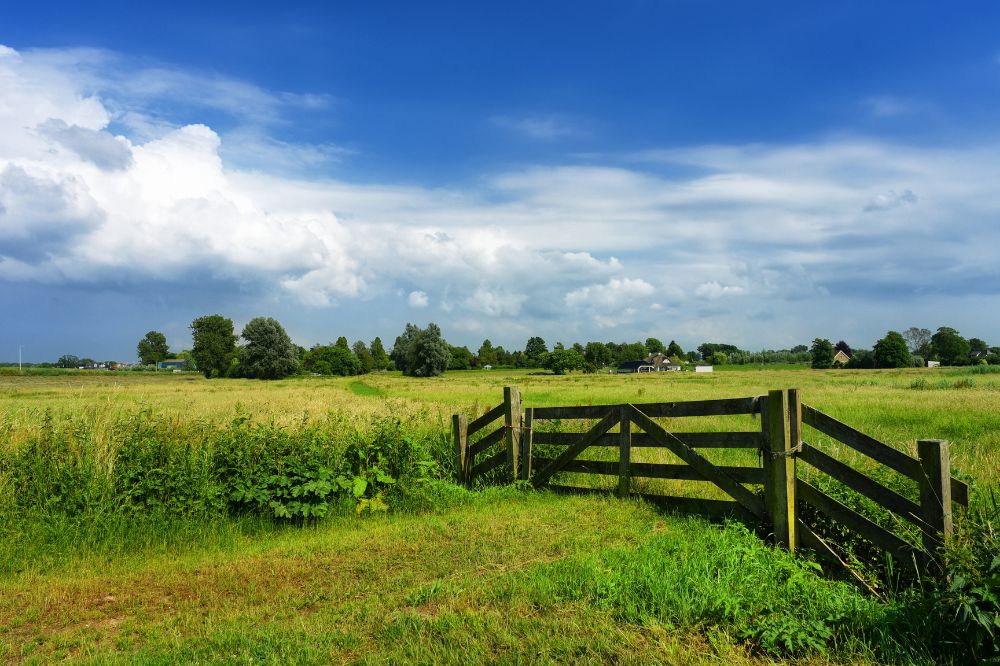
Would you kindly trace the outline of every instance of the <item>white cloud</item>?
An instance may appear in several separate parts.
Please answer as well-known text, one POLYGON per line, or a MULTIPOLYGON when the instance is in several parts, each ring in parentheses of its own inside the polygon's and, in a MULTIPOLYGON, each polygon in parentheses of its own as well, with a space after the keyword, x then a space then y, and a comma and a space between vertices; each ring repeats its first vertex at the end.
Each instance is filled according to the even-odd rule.
POLYGON ((498 115, 490 119, 492 123, 527 138, 538 140, 549 141, 574 136, 583 133, 578 123, 564 116, 559 115, 519 116, 498 115))
POLYGON ((475 186, 430 188, 282 175, 266 170, 266 165, 318 164, 346 156, 335 146, 289 145, 266 131, 267 123, 280 124, 282 108, 330 104, 329 99, 269 92, 239 82, 144 66, 134 82, 120 57, 100 51, 17 52, 0 48, 0 280, 57 284, 112 284, 154 280, 174 290, 208 280, 321 308, 406 293, 410 307, 426 307, 433 292, 450 324, 465 330, 587 337, 595 327, 614 328, 624 336, 665 326, 687 335, 754 340, 754 329, 770 337, 773 325, 753 322, 789 316, 812 324, 846 306, 861 313, 860 300, 898 303, 971 289, 999 290, 993 249, 1000 241, 1000 205, 994 193, 1000 170, 997 146, 925 148, 858 139, 791 145, 699 146, 648 151, 593 166, 532 166, 484 175, 475 186), (160 96, 180 97, 178 103, 264 119, 229 135, 202 124, 180 125, 151 112, 160 96), (132 128, 127 138, 112 127, 132 128))
POLYGON ((422 291, 412 291, 409 295, 407 301, 409 306, 413 308, 426 308, 429 304, 429 300, 427 294, 422 291))

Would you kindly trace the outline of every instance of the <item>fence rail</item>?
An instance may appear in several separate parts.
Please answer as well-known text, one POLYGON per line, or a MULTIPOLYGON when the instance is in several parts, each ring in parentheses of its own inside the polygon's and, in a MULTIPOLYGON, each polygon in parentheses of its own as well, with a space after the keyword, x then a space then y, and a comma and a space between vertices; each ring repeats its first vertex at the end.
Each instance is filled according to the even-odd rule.
POLYGON ((947 441, 919 439, 916 459, 801 401, 797 389, 775 390, 761 396, 680 402, 523 408, 518 390, 506 387, 503 402, 467 424, 464 414, 452 417, 460 481, 467 485, 503 466, 502 478, 528 480, 536 487, 547 487, 560 492, 605 493, 609 491, 552 482, 560 474, 592 474, 618 477, 617 494, 641 497, 659 506, 713 516, 736 516, 767 524, 776 542, 792 550, 801 545, 838 559, 836 547, 803 522, 799 512, 806 505, 898 559, 926 566, 952 534, 952 505, 968 506, 968 485, 951 476, 947 441), (852 508, 800 476, 799 461, 920 529, 919 546, 852 508), (804 436, 804 426, 845 445, 859 455, 876 462, 914 484, 918 501, 842 461, 812 436, 804 436), (760 415, 760 423, 746 431, 669 431, 654 418, 760 415), (634 493, 634 478, 711 483, 731 498, 726 500, 634 493), (698 449, 758 450, 758 466, 720 465, 710 462, 698 449), (632 448, 663 448, 681 460, 681 465, 632 461, 632 448), (618 460, 586 460, 579 456, 590 447, 619 448, 618 460), (590 427, 568 432, 553 429, 573 420, 591 421, 590 427), (470 445, 469 438, 502 419, 502 424, 470 445), (535 446, 546 446, 549 454, 537 454, 535 446))

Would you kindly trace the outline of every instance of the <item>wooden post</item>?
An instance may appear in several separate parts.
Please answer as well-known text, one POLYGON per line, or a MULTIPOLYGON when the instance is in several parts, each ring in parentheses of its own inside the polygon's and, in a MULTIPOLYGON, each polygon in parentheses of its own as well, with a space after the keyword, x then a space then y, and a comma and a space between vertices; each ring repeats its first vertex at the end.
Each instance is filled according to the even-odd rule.
POLYGON ((795 432, 800 434, 800 410, 797 391, 794 410, 790 409, 789 393, 781 390, 769 391, 767 402, 766 437, 767 445, 764 452, 765 486, 765 505, 777 543, 790 550, 796 549, 795 461, 792 449, 798 442, 792 442, 792 420, 796 421, 795 432))
POLYGON ((619 480, 618 493, 619 497, 627 497, 630 491, 631 420, 631 405, 623 404, 620 407, 619 425, 620 423, 619 444, 620 453, 619 460, 619 480))
POLYGON ((521 441, 521 471, 520 478, 524 480, 530 480, 532 469, 531 470, 533 439, 533 432, 532 428, 534 408, 525 408, 524 415, 523 429, 521 441))
POLYGON ((456 476, 459 483, 464 485, 468 485, 469 460, 468 459, 468 421, 466 415, 462 414, 456 414, 452 416, 453 436, 456 449, 457 459, 456 476))
POLYGON ((520 395, 518 389, 511 387, 504 387, 504 409, 505 443, 507 454, 507 464, 513 480, 518 479, 520 456, 519 458, 522 424, 522 416, 520 395))
POLYGON ((918 454, 922 473, 919 480, 921 515, 924 524, 922 528, 924 549, 931 554, 943 545, 949 543, 953 530, 949 446, 947 441, 931 439, 917 441, 918 454))

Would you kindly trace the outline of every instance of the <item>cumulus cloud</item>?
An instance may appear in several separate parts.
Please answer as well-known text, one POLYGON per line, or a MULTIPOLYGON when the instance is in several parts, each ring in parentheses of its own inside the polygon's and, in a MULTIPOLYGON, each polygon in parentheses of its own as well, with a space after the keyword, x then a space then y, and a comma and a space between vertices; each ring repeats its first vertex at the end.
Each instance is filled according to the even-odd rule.
MULTIPOLYGON (((289 106, 308 108, 333 104, 328 97, 264 91, 248 84, 151 65, 131 69, 117 55, 91 50, 18 52, 0 48, 0 280, 54 284, 121 284, 148 281, 173 289, 200 288, 206 280, 318 309, 377 299, 426 308, 433 293, 448 323, 462 330, 586 337, 596 328, 616 328, 624 336, 669 326, 680 335, 753 340, 753 323, 795 312, 795 320, 810 320, 804 309, 876 299, 895 302, 976 288, 1000 292, 994 273, 1000 205, 993 194, 1000 172, 997 147, 919 148, 861 139, 790 145, 723 145, 649 150, 588 165, 529 166, 486 174, 472 186, 436 188, 308 177, 290 167, 340 160, 349 168, 350 154, 331 146, 289 145, 268 132, 289 106), (210 108, 256 120, 256 126, 229 133, 201 124, 175 124, 170 114, 153 113, 165 97, 189 108, 210 108), (954 241, 975 236, 975 246, 954 241)), ((768 337, 774 326, 759 325, 768 337)))
POLYGON ((429 304, 429 300, 427 294, 422 291, 411 291, 407 300, 409 306, 413 308, 426 308, 429 304))

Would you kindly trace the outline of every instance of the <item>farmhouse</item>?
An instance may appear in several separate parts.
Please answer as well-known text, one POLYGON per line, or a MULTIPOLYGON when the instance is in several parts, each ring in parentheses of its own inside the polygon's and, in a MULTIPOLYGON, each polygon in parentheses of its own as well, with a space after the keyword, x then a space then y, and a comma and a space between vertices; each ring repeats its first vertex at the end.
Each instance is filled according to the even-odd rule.
POLYGON ((847 364, 852 358, 842 350, 837 350, 837 351, 833 358, 833 365, 838 365, 843 366, 847 364))
POLYGON ((187 363, 185 359, 168 359, 157 362, 157 370, 181 370, 185 369, 187 363))
POLYGON ((660 372, 663 371, 680 371, 682 366, 672 361, 667 355, 660 353, 655 354, 651 354, 645 359, 645 363, 653 367, 654 371, 660 372))
POLYGON ((653 368, 643 360, 633 360, 631 361, 625 361, 619 364, 616 373, 621 374, 640 373, 653 371, 653 368))

